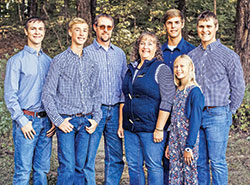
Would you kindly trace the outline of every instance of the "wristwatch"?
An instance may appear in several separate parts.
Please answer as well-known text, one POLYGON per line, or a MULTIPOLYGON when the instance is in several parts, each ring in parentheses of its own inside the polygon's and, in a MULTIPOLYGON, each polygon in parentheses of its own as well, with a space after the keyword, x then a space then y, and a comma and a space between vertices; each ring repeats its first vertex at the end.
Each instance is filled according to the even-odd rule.
POLYGON ((193 150, 190 148, 185 148, 186 153, 187 152, 191 152, 193 150))

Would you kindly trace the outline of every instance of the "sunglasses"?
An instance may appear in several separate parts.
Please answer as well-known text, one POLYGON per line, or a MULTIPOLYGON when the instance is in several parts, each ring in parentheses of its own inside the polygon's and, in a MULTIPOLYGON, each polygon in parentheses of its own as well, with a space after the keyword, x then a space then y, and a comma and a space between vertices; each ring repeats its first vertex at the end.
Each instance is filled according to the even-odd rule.
POLYGON ((108 25, 109 26, 101 25, 99 26, 98 27, 102 30, 104 31, 107 27, 107 30, 110 31, 114 28, 112 26, 108 25))

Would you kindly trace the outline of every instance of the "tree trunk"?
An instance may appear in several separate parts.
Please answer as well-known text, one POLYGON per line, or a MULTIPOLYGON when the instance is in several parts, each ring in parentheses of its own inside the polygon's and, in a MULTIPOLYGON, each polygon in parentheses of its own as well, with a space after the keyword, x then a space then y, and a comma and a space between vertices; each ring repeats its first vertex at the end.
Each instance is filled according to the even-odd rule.
MULTIPOLYGON (((184 17, 185 20, 186 18, 186 1, 184 0, 179 0, 175 2, 178 4, 178 9, 183 13, 184 17)), ((184 27, 182 31, 182 35, 185 40, 188 40, 188 37, 186 27, 184 27)))
POLYGON ((238 0, 237 3, 236 21, 235 50, 239 55, 241 59, 241 63, 243 68, 244 74, 244 76, 246 84, 250 84, 250 1, 248 0, 238 0))
POLYGON ((216 0, 214 0, 214 12, 215 16, 217 13, 216 8, 217 10, 216 0))
POLYGON ((38 15, 37 14, 38 3, 37 0, 28 0, 28 13, 29 17, 34 16, 38 15))
POLYGON ((92 43, 92 23, 91 6, 91 0, 77 0, 77 17, 80 17, 84 19, 88 23, 89 27, 89 32, 88 39, 86 43, 87 46, 88 44, 92 43))

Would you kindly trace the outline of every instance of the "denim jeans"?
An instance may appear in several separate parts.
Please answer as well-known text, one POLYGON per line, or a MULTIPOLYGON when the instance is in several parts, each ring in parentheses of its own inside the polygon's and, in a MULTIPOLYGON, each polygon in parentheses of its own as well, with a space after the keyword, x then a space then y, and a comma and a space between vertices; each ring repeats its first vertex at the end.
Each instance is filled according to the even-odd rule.
POLYGON ((33 185, 47 185, 47 174, 50 168, 50 161, 52 146, 52 138, 47 138, 46 133, 51 127, 51 123, 47 117, 43 118, 39 118, 25 115, 31 122, 32 120, 32 126, 36 133, 33 140, 25 139, 25 138, 18 123, 15 121, 13 121, 13 132, 14 150, 15 148, 14 157, 14 161, 15 165, 14 168, 13 185, 29 185, 30 173, 33 168, 33 185))
POLYGON ((96 130, 90 137, 90 141, 89 152, 92 154, 88 156, 85 171, 87 183, 89 185, 96 185, 95 176, 95 159, 98 148, 102 134, 104 134, 105 154, 105 175, 104 184, 109 185, 118 185, 124 168, 123 155, 122 140, 119 138, 117 133, 118 129, 119 108, 118 104, 114 106, 108 106, 102 105, 102 113, 103 111, 102 119, 98 125, 96 130))
POLYGON ((226 158, 226 151, 228 139, 229 131, 230 127, 232 123, 232 114, 230 110, 229 111, 229 106, 220 106, 203 111, 203 117, 200 132, 199 154, 198 163, 198 180, 200 185, 210 185, 210 166, 211 164, 212 178, 212 185, 227 185, 228 179, 228 172, 226 158))
POLYGON ((139 132, 135 133, 125 130, 124 131, 124 136, 125 148, 126 158, 128 163, 128 167, 130 180, 131 185, 145 185, 145 177, 143 165, 144 161, 147 169, 147 180, 149 185, 163 185, 163 173, 162 158, 164 153, 165 143, 166 134, 164 132, 164 140, 158 144, 153 141, 153 133, 139 132))
MULTIPOLYGON (((56 130, 58 146, 58 157, 59 165, 58 170, 57 185, 85 185, 85 176, 84 171, 86 160, 89 150, 88 151, 89 143, 89 138, 90 134, 87 133, 85 127, 91 125, 87 119, 91 117, 89 116, 85 117, 73 117, 69 122, 74 126, 73 130, 69 133, 65 133, 58 128, 56 130)), ((65 120, 68 116, 62 116, 65 120)))

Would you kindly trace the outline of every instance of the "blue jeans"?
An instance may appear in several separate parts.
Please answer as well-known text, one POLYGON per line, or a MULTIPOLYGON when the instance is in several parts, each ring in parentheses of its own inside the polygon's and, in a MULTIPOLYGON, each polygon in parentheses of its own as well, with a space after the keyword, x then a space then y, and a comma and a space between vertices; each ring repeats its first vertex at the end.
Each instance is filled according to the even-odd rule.
POLYGON ((198 180, 200 185, 210 185, 210 166, 211 164, 212 176, 212 185, 227 185, 228 179, 228 172, 226 158, 226 152, 229 133, 229 130, 232 123, 232 114, 229 109, 229 106, 222 106, 213 108, 203 111, 203 117, 200 132, 199 154, 198 163, 198 180))
POLYGON ((153 141, 153 133, 139 132, 135 133, 125 130, 124 131, 124 136, 125 148, 126 158, 128 163, 128 167, 130 180, 131 185, 145 185, 145 177, 143 165, 144 161, 147 169, 147 175, 148 173, 147 179, 149 185, 164 185, 163 174, 162 158, 164 154, 165 142, 166 135, 164 132, 164 140, 158 144, 153 141))
POLYGON ((13 121, 13 132, 14 150, 15 148, 14 157, 14 164, 15 162, 13 181, 13 185, 29 185, 30 173, 33 168, 33 185, 47 185, 47 174, 50 168, 50 161, 52 146, 52 138, 47 138, 46 133, 51 127, 51 123, 47 117, 41 118, 34 117, 25 115, 32 123, 33 128, 36 133, 33 140, 25 139, 25 138, 18 123, 15 121, 13 121))
POLYGON ((87 183, 89 185, 96 185, 95 176, 95 159, 98 148, 102 134, 104 132, 105 154, 105 175, 104 184, 109 185, 118 185, 124 168, 123 155, 122 141, 117 134, 118 128, 119 108, 118 104, 114 106, 108 106, 102 105, 102 113, 103 111, 102 119, 98 125, 96 130, 90 137, 90 141, 89 152, 92 154, 88 156, 85 171, 87 183))
MULTIPOLYGON (((86 160, 89 150, 88 151, 89 143, 89 135, 85 129, 86 126, 91 126, 87 119, 91 117, 89 116, 85 117, 73 117, 69 122, 74 126, 73 130, 69 133, 65 133, 58 128, 56 130, 58 145, 58 157, 59 165, 58 170, 57 185, 85 185, 85 176, 84 171, 86 160)), ((62 116, 65 120, 68 116, 62 116)))

